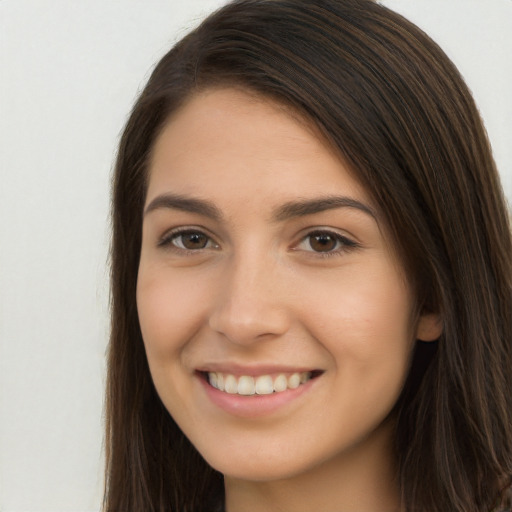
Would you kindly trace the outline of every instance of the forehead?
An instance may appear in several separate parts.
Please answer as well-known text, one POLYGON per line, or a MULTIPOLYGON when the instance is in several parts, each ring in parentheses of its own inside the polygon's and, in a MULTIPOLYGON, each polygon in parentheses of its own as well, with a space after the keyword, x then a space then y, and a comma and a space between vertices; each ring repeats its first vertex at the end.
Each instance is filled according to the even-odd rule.
POLYGON ((206 193, 214 195, 222 190, 227 194, 235 195, 249 189, 252 196, 264 194, 269 200, 274 196, 288 195, 288 199, 306 194, 345 193, 370 201, 365 191, 356 178, 354 173, 326 142, 311 123, 281 104, 238 89, 227 88, 204 91, 193 96, 172 116, 160 134, 153 149, 149 172, 148 201, 159 189, 166 188, 176 193, 206 193))

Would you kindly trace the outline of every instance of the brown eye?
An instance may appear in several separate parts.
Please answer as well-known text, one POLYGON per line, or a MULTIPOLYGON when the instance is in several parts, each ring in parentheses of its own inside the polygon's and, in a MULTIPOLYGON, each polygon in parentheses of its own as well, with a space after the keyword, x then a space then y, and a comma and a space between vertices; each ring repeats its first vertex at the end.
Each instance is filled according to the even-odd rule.
POLYGON ((316 234, 309 235, 309 244, 312 249, 317 252, 328 252, 332 251, 337 248, 337 244, 339 243, 339 239, 332 234, 328 233, 318 233, 316 234))
POLYGON ((169 244, 177 248, 190 251, 206 249, 212 247, 217 247, 209 236, 200 231, 183 231, 174 233, 164 239, 160 244, 162 246, 169 245, 169 244))
POLYGON ((358 243, 336 232, 319 230, 317 231, 313 231, 306 235, 295 248, 307 252, 328 255, 342 254, 352 249, 359 247, 358 243))
POLYGON ((201 249, 205 248, 208 242, 208 238, 204 234, 200 233, 186 233, 181 235, 182 245, 187 249, 192 250, 197 249, 201 249))

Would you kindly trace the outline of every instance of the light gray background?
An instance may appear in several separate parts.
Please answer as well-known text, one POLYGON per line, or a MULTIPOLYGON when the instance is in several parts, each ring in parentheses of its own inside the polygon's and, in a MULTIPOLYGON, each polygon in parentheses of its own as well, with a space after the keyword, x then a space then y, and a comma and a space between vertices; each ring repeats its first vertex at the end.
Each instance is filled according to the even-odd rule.
MULTIPOLYGON (((1 175, 0 184, 0 510, 4 512, 44 512, 98 511, 101 499, 103 454, 102 411, 106 345, 108 334, 108 233, 109 181, 116 144, 128 111, 154 64, 175 41, 223 0, 0 0, 0 104, 1 175)), ((388 0, 383 3, 408 16, 438 41, 459 67, 473 91, 485 121, 508 197, 512 199, 512 153, 510 139, 512 131, 512 0, 388 0)))

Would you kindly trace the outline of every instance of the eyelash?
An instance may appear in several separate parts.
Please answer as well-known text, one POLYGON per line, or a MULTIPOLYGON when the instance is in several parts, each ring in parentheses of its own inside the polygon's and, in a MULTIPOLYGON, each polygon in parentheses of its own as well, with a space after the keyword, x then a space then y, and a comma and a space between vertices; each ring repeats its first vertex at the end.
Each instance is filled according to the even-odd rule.
POLYGON ((219 246, 210 235, 206 234, 203 230, 195 228, 181 227, 182 228, 177 228, 166 233, 158 242, 158 247, 169 249, 180 253, 181 254, 185 253, 193 254, 206 249, 211 249, 212 247, 208 247, 193 249, 188 249, 185 247, 180 247, 173 243, 176 240, 181 236, 188 235, 197 235, 206 237, 208 246, 213 243, 213 249, 217 249, 219 246))
MULTIPOLYGON (((199 229, 185 227, 181 227, 173 230, 165 234, 158 243, 158 247, 169 249, 184 254, 196 254, 201 251, 209 249, 217 249, 219 246, 210 235, 206 234, 203 230, 199 229), (206 238, 207 246, 194 249, 189 249, 185 247, 179 247, 173 242, 186 234, 193 235, 198 235, 206 238)), ((326 251, 319 251, 302 249, 304 252, 311 253, 316 257, 326 258, 341 255, 361 247, 358 243, 334 231, 323 229, 317 229, 309 232, 300 239, 299 243, 294 245, 293 250, 298 251, 301 244, 307 243, 307 240, 315 236, 319 237, 322 236, 329 237, 335 241, 336 245, 334 249, 326 251)), ((309 246, 313 249, 310 241, 309 246)))
POLYGON ((321 251, 307 250, 304 252, 313 253, 317 257, 327 258, 344 254, 360 247, 358 243, 351 239, 336 232, 325 229, 318 229, 311 231, 301 238, 299 243, 295 245, 294 250, 301 250, 297 249, 301 244, 305 243, 309 240, 309 245, 312 250, 311 243, 312 237, 324 236, 329 237, 335 241, 336 245, 334 249, 326 251, 321 251))

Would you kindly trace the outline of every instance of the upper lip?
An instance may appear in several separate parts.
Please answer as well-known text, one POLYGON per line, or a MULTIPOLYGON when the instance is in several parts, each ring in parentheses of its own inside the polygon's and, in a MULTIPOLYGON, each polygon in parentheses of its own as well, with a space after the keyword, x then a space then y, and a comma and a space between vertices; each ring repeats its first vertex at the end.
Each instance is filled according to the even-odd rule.
POLYGON ((243 365, 231 363, 209 363, 197 367, 195 371, 206 373, 211 372, 215 372, 235 375, 236 376, 246 375, 247 376, 255 376, 282 373, 295 373, 308 372, 318 370, 318 368, 302 365, 279 365, 274 363, 268 364, 243 365))

